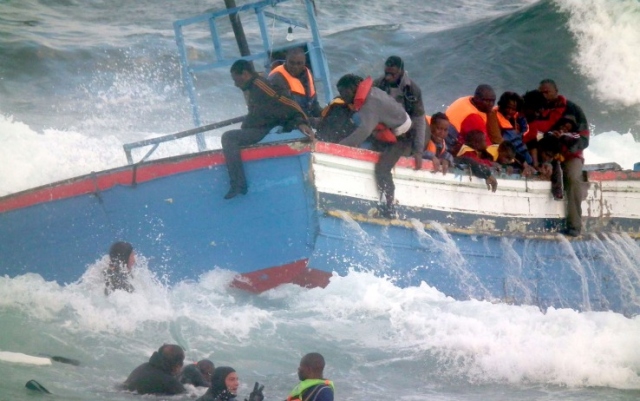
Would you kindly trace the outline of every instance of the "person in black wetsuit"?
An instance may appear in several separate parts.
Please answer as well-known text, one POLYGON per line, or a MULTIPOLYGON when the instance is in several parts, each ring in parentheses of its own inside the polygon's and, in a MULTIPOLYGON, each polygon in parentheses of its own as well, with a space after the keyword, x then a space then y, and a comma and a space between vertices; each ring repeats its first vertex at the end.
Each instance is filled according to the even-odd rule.
POLYGON ((156 394, 169 395, 178 394, 186 392, 185 388, 180 382, 177 377, 182 368, 185 356, 183 350, 179 345, 171 344, 164 344, 151 356, 148 362, 144 363, 133 370, 124 383, 124 388, 130 391, 135 391, 140 394, 156 394))
MULTIPOLYGON (((237 391, 239 387, 239 379, 235 369, 227 366, 222 366, 216 368, 211 379, 211 385, 205 394, 195 401, 235 401, 237 395, 237 391)), ((264 397, 262 391, 265 386, 261 386, 256 382, 253 390, 250 394, 249 399, 244 401, 263 401, 264 397)))
POLYGON ((109 255, 110 260, 109 265, 103 272, 105 283, 105 296, 116 290, 123 290, 129 292, 133 292, 134 288, 130 281, 132 268, 135 263, 135 255, 131 243, 119 241, 114 243, 110 248, 109 255))
POLYGON ((197 387, 209 387, 211 384, 211 378, 215 368, 214 363, 206 358, 195 363, 183 367, 179 380, 183 384, 190 384, 197 387))

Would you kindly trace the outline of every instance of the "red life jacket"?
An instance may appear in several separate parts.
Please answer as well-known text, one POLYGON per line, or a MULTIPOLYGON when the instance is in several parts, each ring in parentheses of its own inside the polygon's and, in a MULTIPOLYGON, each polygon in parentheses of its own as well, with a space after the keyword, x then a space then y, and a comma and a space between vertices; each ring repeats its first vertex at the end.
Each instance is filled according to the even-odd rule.
MULTIPOLYGON (((369 76, 359 84, 354 97, 353 106, 356 111, 359 111, 364 104, 367 97, 373 85, 373 79, 369 76)), ((374 129, 373 135, 375 139, 383 142, 392 143, 398 142, 394 133, 386 125, 379 123, 374 129)))
POLYGON ((539 117, 534 120, 536 129, 544 133, 549 132, 552 128, 562 117, 566 109, 567 103, 566 98, 560 95, 559 94, 555 107, 547 108, 543 109, 540 113, 539 117))

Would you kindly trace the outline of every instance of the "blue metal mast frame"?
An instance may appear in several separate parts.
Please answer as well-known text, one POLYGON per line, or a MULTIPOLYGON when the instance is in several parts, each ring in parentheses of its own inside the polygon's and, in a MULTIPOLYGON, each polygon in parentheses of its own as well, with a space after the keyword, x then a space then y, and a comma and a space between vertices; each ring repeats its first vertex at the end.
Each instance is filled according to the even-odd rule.
MULTIPOLYGON (((191 104, 193 122, 196 127, 201 127, 201 120, 194 82, 194 77, 196 73, 216 68, 230 67, 237 59, 256 60, 264 60, 266 69, 270 68, 270 56, 272 52, 284 48, 273 48, 269 40, 267 28, 267 17, 294 26, 309 28, 313 39, 309 42, 293 42, 284 47, 307 46, 309 57, 315 80, 322 83, 325 102, 329 103, 333 97, 329 70, 316 18, 313 0, 303 0, 307 18, 307 23, 275 14, 275 7, 280 4, 291 0, 262 0, 233 8, 210 12, 189 18, 175 21, 173 25, 175 33, 175 37, 179 52, 179 57, 183 82, 191 104), (222 45, 218 31, 218 19, 227 17, 231 14, 238 14, 252 11, 256 13, 261 35, 263 50, 257 53, 242 57, 227 57, 223 54, 222 45), (210 63, 196 63, 189 60, 182 28, 190 25, 208 23, 212 43, 216 60, 210 63)), ((199 151, 207 150, 203 133, 198 133, 196 137, 199 151)))

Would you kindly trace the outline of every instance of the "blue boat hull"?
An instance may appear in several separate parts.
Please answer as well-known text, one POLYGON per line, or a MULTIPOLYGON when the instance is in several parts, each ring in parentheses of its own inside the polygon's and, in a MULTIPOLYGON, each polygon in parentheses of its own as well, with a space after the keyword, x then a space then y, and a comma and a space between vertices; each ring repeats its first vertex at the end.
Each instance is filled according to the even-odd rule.
MULTIPOLYGON (((333 272, 344 275, 351 269, 371 271, 391 279, 399 286, 415 286, 424 282, 457 299, 475 299, 550 307, 567 307, 583 310, 611 310, 634 316, 640 309, 640 274, 637 270, 640 246, 627 233, 597 232, 570 241, 552 231, 562 219, 539 218, 528 233, 506 231, 516 216, 491 216, 492 229, 501 236, 474 229, 473 214, 423 209, 412 206, 400 188, 401 199, 407 199, 407 204, 398 206, 405 219, 383 220, 370 213, 377 203, 364 184, 360 199, 347 194, 357 183, 370 178, 371 161, 363 161, 342 152, 359 152, 334 145, 326 148, 295 142, 260 146, 242 151, 250 187, 248 194, 227 201, 222 198, 228 188, 228 174, 220 150, 155 161, 97 173, 0 198, 0 273, 11 277, 34 272, 46 279, 68 284, 79 279, 89 265, 105 254, 110 244, 118 239, 132 242, 138 253, 150 258, 150 266, 170 283, 196 278, 217 267, 238 272, 237 287, 259 293, 286 282, 310 287, 327 285, 333 272), (339 173, 323 170, 321 156, 345 165, 335 171, 359 174, 350 186, 341 190, 339 173), (355 173, 359 164, 366 170, 355 173), (337 188, 332 194, 327 185, 337 188)), ((609 212, 606 222, 638 224, 633 218, 613 218, 609 212)), ((423 183, 409 179, 410 185, 427 188, 431 183, 423 183)), ((375 154, 366 150, 363 157, 370 158, 375 154)), ((414 173, 432 177, 427 171, 414 173)))

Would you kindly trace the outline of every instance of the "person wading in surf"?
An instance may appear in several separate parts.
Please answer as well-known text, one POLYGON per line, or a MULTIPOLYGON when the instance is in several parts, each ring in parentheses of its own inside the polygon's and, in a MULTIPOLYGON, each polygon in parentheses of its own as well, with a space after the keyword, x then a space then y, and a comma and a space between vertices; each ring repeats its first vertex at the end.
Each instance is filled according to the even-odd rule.
POLYGON ((334 401, 334 385, 332 381, 323 378, 323 370, 325 366, 325 361, 322 355, 314 352, 315 353, 309 353, 302 357, 298 369, 298 375, 300 382, 290 393, 286 401, 334 401))
POLYGON ((186 392, 184 387, 177 378, 182 368, 185 356, 183 350, 179 345, 171 344, 163 344, 157 351, 153 353, 148 362, 142 364, 133 370, 123 384, 124 388, 130 391, 135 391, 139 394, 153 394, 172 395, 186 392))

